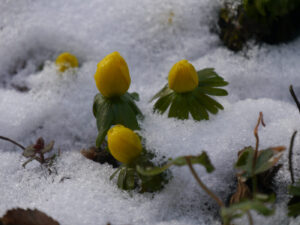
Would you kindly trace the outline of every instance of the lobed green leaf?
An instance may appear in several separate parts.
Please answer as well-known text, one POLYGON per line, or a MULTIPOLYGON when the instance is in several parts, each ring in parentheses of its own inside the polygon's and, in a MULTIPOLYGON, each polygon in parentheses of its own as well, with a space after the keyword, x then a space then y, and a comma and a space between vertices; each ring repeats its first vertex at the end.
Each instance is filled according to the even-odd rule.
POLYGON ((293 197, 290 200, 288 204, 288 216, 292 217, 296 217, 300 215, 300 179, 295 185, 289 186, 289 195, 290 193, 293 197))
POLYGON ((184 93, 176 93, 172 90, 166 85, 150 100, 152 101, 157 98, 159 98, 154 105, 154 111, 157 111, 162 114, 169 108, 168 117, 178 118, 183 120, 189 118, 190 113, 193 119, 198 121, 203 120, 208 120, 209 116, 208 112, 213 114, 217 114, 219 110, 224 110, 223 106, 215 100, 207 95, 222 96, 228 95, 227 91, 223 89, 215 87, 222 87, 228 85, 228 82, 227 82, 215 72, 213 68, 207 68, 197 72, 199 78, 199 82, 198 87, 194 90, 190 92, 184 93))
POLYGON ((167 110, 170 105, 173 98, 173 93, 166 95, 158 99, 154 106, 154 111, 157 111, 162 114, 167 110))
POLYGON ((184 156, 173 159, 174 160, 171 159, 168 163, 161 167, 152 167, 142 168, 142 167, 138 165, 137 168, 138 173, 142 174, 144 176, 153 176, 159 174, 163 172, 173 165, 176 166, 183 166, 187 165, 187 161, 186 158, 189 158, 192 164, 198 164, 204 166, 207 172, 210 173, 214 170, 214 166, 212 165, 208 156, 205 151, 203 153, 197 156, 184 156))
POLYGON ((249 200, 238 203, 233 204, 229 207, 223 207, 221 210, 221 215, 225 224, 229 224, 233 219, 242 217, 243 215, 251 210, 254 210, 260 214, 264 215, 265 216, 269 216, 273 214, 275 209, 271 208, 271 209, 266 206, 265 203, 260 201, 256 199, 252 200, 249 200))
POLYGON ((180 94, 176 94, 175 97, 174 97, 169 110, 168 117, 171 117, 181 119, 188 119, 189 115, 189 112, 188 103, 186 100, 185 96, 180 94))
POLYGON ((104 140, 107 133, 111 126, 115 124, 121 124, 133 130, 140 129, 137 120, 137 116, 142 117, 142 114, 134 102, 137 97, 136 93, 131 94, 127 93, 120 97, 111 98, 107 98, 103 97, 99 92, 94 99, 93 109, 93 113, 96 119, 98 131, 98 135, 96 141, 96 146, 100 148, 100 146, 104 140))

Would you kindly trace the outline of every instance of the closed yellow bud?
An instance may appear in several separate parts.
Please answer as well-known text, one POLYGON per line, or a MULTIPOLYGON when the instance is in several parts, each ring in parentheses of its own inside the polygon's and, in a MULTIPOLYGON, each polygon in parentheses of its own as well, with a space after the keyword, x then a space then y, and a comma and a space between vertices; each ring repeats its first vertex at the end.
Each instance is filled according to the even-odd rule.
POLYGON ((169 88, 175 91, 175 92, 182 93, 191 91, 195 89, 198 85, 198 76, 196 71, 193 65, 191 64, 186 60, 182 60, 174 64, 169 73, 168 80, 169 88))
POLYGON ((117 52, 113 52, 104 58, 98 63, 96 72, 94 76, 97 88, 103 96, 108 97, 120 96, 126 93, 129 88, 131 80, 130 78, 129 71, 127 64, 123 57, 117 52))
POLYGON ((64 72, 66 70, 70 68, 74 68, 78 67, 78 62, 77 57, 67 52, 65 52, 61 54, 56 58, 56 62, 55 62, 58 67, 58 69, 60 72, 64 72))
POLYGON ((142 153, 142 146, 141 141, 137 134, 130 129, 125 127, 121 125, 116 125, 109 130, 107 136, 108 147, 112 156, 119 161, 123 163, 127 164, 131 162, 142 153))

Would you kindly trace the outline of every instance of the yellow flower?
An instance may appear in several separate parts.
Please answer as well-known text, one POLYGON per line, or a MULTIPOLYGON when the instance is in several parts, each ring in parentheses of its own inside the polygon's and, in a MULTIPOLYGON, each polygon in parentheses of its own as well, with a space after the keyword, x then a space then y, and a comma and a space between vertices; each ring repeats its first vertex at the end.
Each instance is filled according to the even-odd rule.
POLYGON ((116 125, 109 130, 107 136, 108 147, 110 151, 110 152, 114 158, 123 163, 127 164, 131 162, 142 153, 142 146, 141 141, 137 134, 130 129, 125 127, 121 125, 116 125))
POLYGON ((126 93, 130 85, 131 79, 130 80, 129 70, 126 62, 122 56, 117 52, 113 52, 104 58, 98 63, 96 72, 94 76, 97 88, 103 96, 108 97, 120 96, 126 93))
POLYGON ((182 60, 174 64, 169 73, 168 80, 170 90, 171 89, 175 91, 175 92, 182 93, 191 91, 195 89, 198 85, 198 76, 196 71, 193 65, 191 64, 186 60, 182 60))
POLYGON ((65 52, 61 54, 56 58, 56 62, 55 62, 58 67, 58 69, 60 72, 64 72, 66 70, 70 68, 73 68, 78 67, 78 62, 77 57, 67 52, 65 52))

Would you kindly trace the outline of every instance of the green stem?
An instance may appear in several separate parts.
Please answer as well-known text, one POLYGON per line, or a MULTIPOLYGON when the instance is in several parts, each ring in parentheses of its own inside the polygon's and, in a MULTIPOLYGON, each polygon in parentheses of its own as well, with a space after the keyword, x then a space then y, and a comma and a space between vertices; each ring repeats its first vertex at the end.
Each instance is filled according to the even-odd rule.
POLYGON ((193 167, 189 157, 185 157, 187 163, 191 172, 198 183, 203 190, 211 197, 215 200, 220 207, 225 207, 225 206, 221 199, 217 196, 211 191, 207 188, 205 184, 201 181, 193 167))

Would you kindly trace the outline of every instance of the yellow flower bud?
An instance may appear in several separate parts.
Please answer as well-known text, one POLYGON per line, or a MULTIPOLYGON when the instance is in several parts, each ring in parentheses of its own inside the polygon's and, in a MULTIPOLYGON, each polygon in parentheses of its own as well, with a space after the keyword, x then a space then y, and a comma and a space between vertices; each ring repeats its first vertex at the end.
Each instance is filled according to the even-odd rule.
POLYGON ((174 64, 169 73, 168 80, 170 90, 171 89, 175 91, 175 92, 182 93, 191 91, 195 89, 198 85, 198 76, 196 71, 193 65, 191 64, 186 60, 182 60, 174 64))
POLYGON ((108 147, 110 151, 110 152, 114 158, 123 163, 127 164, 131 162, 142 153, 142 146, 141 141, 137 134, 130 129, 125 127, 121 125, 116 125, 109 130, 107 136, 108 147))
POLYGON ((108 97, 120 96, 126 93, 129 88, 131 80, 130 78, 129 71, 127 64, 123 57, 117 52, 113 52, 104 58, 98 63, 96 72, 94 76, 97 88, 103 96, 108 97))
POLYGON ((56 62, 55 62, 58 67, 58 69, 60 72, 64 72, 66 70, 70 68, 73 68, 78 67, 78 62, 77 57, 67 52, 65 52, 61 54, 56 58, 56 62))

